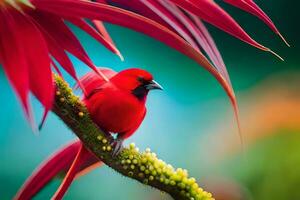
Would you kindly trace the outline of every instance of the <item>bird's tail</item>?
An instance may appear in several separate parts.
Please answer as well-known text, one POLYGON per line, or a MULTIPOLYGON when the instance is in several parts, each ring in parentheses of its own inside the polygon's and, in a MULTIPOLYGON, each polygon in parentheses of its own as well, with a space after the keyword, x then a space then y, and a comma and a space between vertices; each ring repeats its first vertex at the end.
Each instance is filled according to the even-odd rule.
POLYGON ((61 199, 64 194, 72 182, 74 178, 77 178, 82 175, 103 164, 95 156, 86 149, 79 140, 77 140, 67 145, 58 151, 48 159, 41 164, 35 171, 25 182, 18 192, 14 198, 16 200, 27 200, 31 199, 49 183, 53 179, 61 175, 67 174, 64 179, 61 185, 55 194, 55 199, 61 199))

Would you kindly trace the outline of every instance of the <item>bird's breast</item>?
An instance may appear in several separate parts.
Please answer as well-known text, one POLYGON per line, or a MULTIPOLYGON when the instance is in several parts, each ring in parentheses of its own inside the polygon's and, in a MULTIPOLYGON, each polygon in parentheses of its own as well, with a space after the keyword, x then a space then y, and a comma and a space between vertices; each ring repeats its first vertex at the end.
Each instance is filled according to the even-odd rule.
POLYGON ((130 93, 121 92, 117 90, 107 90, 103 90, 95 94, 90 98, 85 101, 87 107, 90 113, 92 118, 97 125, 107 131, 115 133, 123 133, 129 131, 135 127, 139 126, 143 119, 146 109, 144 103, 140 101, 130 93))

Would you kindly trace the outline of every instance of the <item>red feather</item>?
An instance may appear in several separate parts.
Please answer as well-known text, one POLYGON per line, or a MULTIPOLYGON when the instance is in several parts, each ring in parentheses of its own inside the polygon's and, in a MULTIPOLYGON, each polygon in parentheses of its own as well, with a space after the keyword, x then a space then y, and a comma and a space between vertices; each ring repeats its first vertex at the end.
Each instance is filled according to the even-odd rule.
MULTIPOLYGON (((80 82, 83 87, 85 91, 85 95, 88 96, 97 88, 101 87, 102 85, 106 83, 106 82, 103 78, 98 76, 98 75, 93 72, 88 72, 87 74, 80 78, 79 82, 80 82)), ((109 79, 114 76, 114 75, 118 73, 112 70, 113 69, 105 68, 98 68, 99 71, 103 74, 109 79)))

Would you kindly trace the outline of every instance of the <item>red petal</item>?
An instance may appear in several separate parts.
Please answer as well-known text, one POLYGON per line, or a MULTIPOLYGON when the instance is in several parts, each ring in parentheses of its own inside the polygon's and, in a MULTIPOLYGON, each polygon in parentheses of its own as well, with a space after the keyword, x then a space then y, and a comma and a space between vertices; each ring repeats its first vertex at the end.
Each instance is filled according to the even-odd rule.
POLYGON ((265 47, 258 43, 249 36, 238 24, 233 18, 213 1, 209 0, 192 0, 188 1, 176 0, 170 0, 179 6, 206 21, 226 32, 238 38, 243 41, 252 45, 260 49, 265 51, 269 51, 269 49, 265 47))
MULTIPOLYGON (((153 10, 143 2, 139 0, 130 0, 132 1, 124 0, 111 0, 108 2, 111 2, 117 5, 118 7, 127 9, 131 10, 136 13, 153 20, 160 24, 172 29, 165 21, 163 16, 160 16, 160 13, 156 12, 153 10)), ((173 16, 171 16, 169 17, 173 18, 173 16)), ((173 21, 172 19, 171 21, 173 21)))
POLYGON ((288 43, 278 30, 272 21, 268 16, 254 1, 250 0, 242 0, 244 1, 238 0, 224 0, 225 2, 241 9, 245 11, 250 13, 259 18, 267 25, 277 34, 281 37, 281 39, 285 42, 287 46, 291 46, 288 43))
POLYGON ((119 56, 122 60, 123 59, 122 56, 117 48, 109 41, 100 34, 95 29, 82 19, 78 18, 69 18, 68 21, 69 21, 83 30, 90 35, 95 39, 102 44, 108 49, 112 52, 119 56))
POLYGON ((40 12, 36 10, 32 10, 29 14, 34 17, 34 18, 47 33, 64 49, 69 52, 75 56, 91 68, 96 71, 96 68, 81 45, 79 41, 69 28, 69 27, 65 25, 61 18, 46 12, 40 12))
MULTIPOLYGON (((76 72, 72 63, 68 56, 62 47, 58 44, 56 40, 55 40, 45 31, 43 31, 45 39, 46 39, 47 43, 50 53, 55 59, 66 71, 68 73, 76 80, 78 80, 76 73, 76 72)), ((53 66, 58 69, 56 65, 53 62, 53 66)))
MULTIPOLYGON (((92 20, 93 23, 98 31, 102 34, 104 38, 112 44, 114 44, 114 43, 106 29, 104 25, 101 21, 97 20, 92 20)), ((107 3, 106 0, 96 0, 96 2, 101 3, 105 3, 105 4, 107 3)))
POLYGON ((114 44, 113 40, 112 39, 106 29, 104 25, 101 21, 97 20, 92 20, 93 23, 97 30, 101 33, 104 38, 112 44, 114 44))
POLYGON ((164 6, 169 12, 170 10, 171 15, 178 19, 179 22, 187 29, 189 34, 191 38, 195 38, 194 40, 197 45, 199 45, 199 42, 196 40, 200 39, 198 37, 197 28, 194 23, 194 22, 189 19, 177 6, 167 1, 159 0, 158 0, 162 6, 164 6))
POLYGON ((42 35, 38 29, 32 21, 25 15, 23 15, 16 10, 12 8, 11 13, 15 20, 16 24, 19 28, 16 35, 21 42, 22 40, 22 45, 24 48, 24 52, 26 59, 26 61, 29 67, 30 88, 33 93, 39 100, 43 104, 46 109, 50 109, 52 106, 54 90, 54 87, 52 78, 52 74, 50 66, 50 61, 48 49, 45 41, 42 35))
MULTIPOLYGON (((122 3, 125 1, 121 1, 123 6, 125 5, 130 8, 136 11, 140 14, 149 18, 161 24, 162 25, 167 27, 175 32, 183 38, 196 49, 200 51, 196 43, 193 38, 188 31, 176 18, 171 12, 162 5, 156 1, 152 0, 145 0, 140 2, 139 0, 137 1, 126 1, 126 3, 122 3), (138 4, 136 3, 139 2, 138 4)), ((119 0, 118 3, 120 2, 119 0)))
POLYGON ((52 197, 51 199, 60 200, 61 200, 70 186, 74 179, 77 173, 80 171, 80 167, 81 167, 84 162, 85 164, 86 159, 90 157, 92 155, 81 143, 81 145, 76 156, 73 161, 71 166, 68 171, 63 181, 58 189, 52 197))
POLYGON ((230 79, 228 74, 227 69, 225 65, 221 55, 213 39, 209 33, 205 26, 200 19, 196 16, 190 13, 188 13, 193 21, 194 21, 197 28, 197 35, 195 35, 195 37, 197 40, 199 44, 204 50, 215 65, 216 67, 219 71, 227 80, 230 84, 230 79))
MULTIPOLYGON (((54 154, 48 159, 41 164, 35 171, 26 181, 20 189, 16 195, 14 199, 19 200, 26 200, 30 199, 34 196, 47 184, 56 176, 60 174, 61 172, 66 173, 72 164, 81 145, 81 141, 77 140, 67 145, 60 150, 54 154)), ((86 171, 89 166, 93 166, 95 163, 99 163, 99 161, 93 154, 89 154, 86 158, 84 163, 81 165, 80 170, 81 170, 78 175, 86 171)))
POLYGON ((183 24, 192 36, 193 37, 194 37, 197 42, 199 46, 201 46, 215 65, 218 70, 222 73, 222 75, 228 79, 227 81, 230 82, 229 77, 221 56, 218 51, 211 37, 205 27, 198 18, 187 12, 187 14, 190 14, 193 19, 192 21, 188 16, 187 16, 178 8, 173 4, 169 2, 161 0, 158 1, 167 8, 173 15, 177 17, 179 21, 183 24))
POLYGON ((22 200, 30 199, 36 194, 50 181, 62 171, 66 172, 70 166, 74 159, 81 145, 81 141, 75 141, 77 142, 73 142, 60 150, 50 157, 48 160, 44 161, 26 181, 18 192, 16 196, 15 195, 15 199, 22 200))
POLYGON ((26 63, 26 58, 22 42, 18 36, 18 32, 19 28, 16 23, 15 19, 11 16, 10 11, 9 7, 8 10, 0 9, 0 18, 3 20, 0 20, 0 50, 2 65, 5 73, 9 80, 19 97, 26 114, 29 120, 32 120, 28 101, 29 85, 28 70, 29 67, 27 61, 26 63))
POLYGON ((116 3, 122 7, 124 7, 129 8, 142 15, 157 22, 166 27, 177 33, 177 34, 183 38, 196 49, 200 51, 195 41, 194 40, 192 35, 186 29, 183 24, 181 24, 171 12, 162 5, 156 1, 152 0, 143 0, 145 1, 135 0, 130 1, 124 0, 114 0, 112 1, 116 3))

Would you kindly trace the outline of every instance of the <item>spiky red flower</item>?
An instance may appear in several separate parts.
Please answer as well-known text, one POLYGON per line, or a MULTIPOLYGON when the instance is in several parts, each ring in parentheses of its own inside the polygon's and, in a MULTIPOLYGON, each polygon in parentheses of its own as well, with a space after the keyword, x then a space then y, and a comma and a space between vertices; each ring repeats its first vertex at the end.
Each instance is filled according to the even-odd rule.
MULTIPOLYGON (((91 26, 85 21, 75 15, 63 18, 54 13, 43 11, 38 6, 32 5, 36 2, 22 1, 11 1, 1 0, 0 5, 0 61, 7 76, 10 82, 13 86, 21 101, 27 117, 31 119, 31 114, 28 99, 28 93, 31 92, 35 95, 47 110, 51 107, 53 99, 53 83, 51 69, 51 65, 56 68, 54 61, 55 59, 74 79, 78 80, 72 63, 66 53, 66 51, 72 54, 95 70, 95 67, 91 61, 76 37, 64 22, 67 19, 84 30, 114 53, 121 55, 115 47, 108 36, 100 33, 95 28, 91 26)), ((99 22, 95 22, 100 26, 99 22)))
MULTIPOLYGON (((213 40, 201 20, 205 21, 238 38, 264 51, 271 51, 255 41, 236 23, 234 19, 213 1, 209 0, 115 0, 108 1, 100 0, 96 3, 80 0, 0 0, 0 61, 8 78, 13 86, 21 101, 27 115, 30 120, 30 107, 28 101, 28 95, 30 91, 37 97, 47 110, 51 108, 53 97, 53 83, 51 69, 51 64, 55 69, 54 59, 77 81, 76 73, 72 64, 65 51, 74 55, 95 70, 94 66, 78 40, 65 23, 69 21, 84 30, 114 53, 121 56, 99 20, 127 27, 146 34, 174 48, 193 59, 210 72, 221 84, 231 99, 232 103, 236 107, 235 99, 226 68, 213 40), (209 59, 202 54, 201 49, 207 54, 209 59), (95 26, 90 25, 87 20, 91 21, 95 26), (120 8, 130 9, 129 11, 120 8)), ((280 35, 273 23, 261 9, 251 0, 224 0, 229 3, 255 15, 261 19, 275 32, 280 35)))

